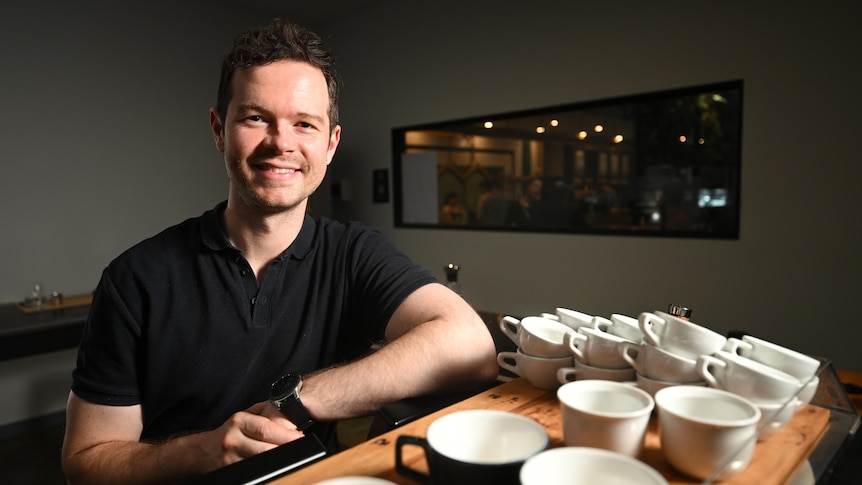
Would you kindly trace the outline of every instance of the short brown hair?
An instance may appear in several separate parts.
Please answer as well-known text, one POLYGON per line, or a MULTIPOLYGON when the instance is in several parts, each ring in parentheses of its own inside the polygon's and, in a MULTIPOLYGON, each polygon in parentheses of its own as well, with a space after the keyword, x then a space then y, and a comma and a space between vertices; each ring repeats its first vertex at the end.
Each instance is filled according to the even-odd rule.
POLYGON ((269 23, 249 30, 236 37, 233 47, 224 57, 218 91, 216 109, 222 121, 226 118, 227 108, 232 96, 232 81, 234 73, 238 70, 267 64, 282 60, 295 60, 305 62, 321 70, 327 83, 329 99, 330 132, 338 123, 338 104, 339 82, 332 55, 318 35, 302 27, 280 19, 275 19, 269 23))

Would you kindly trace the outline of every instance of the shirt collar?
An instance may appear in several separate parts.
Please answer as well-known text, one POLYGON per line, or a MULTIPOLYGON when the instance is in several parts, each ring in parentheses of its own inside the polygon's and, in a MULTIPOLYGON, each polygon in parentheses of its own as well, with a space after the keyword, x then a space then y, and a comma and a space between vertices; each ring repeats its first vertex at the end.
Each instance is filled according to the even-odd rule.
MULTIPOLYGON (((221 224, 221 215, 227 206, 227 201, 222 201, 212 209, 205 212, 201 218, 201 235, 202 243, 208 248, 214 251, 228 250, 239 251, 230 242, 221 224)), ((304 218, 302 227, 294 242, 276 259, 282 259, 289 256, 299 259, 303 259, 311 253, 313 246, 313 241, 316 231, 317 221, 307 213, 304 218)))

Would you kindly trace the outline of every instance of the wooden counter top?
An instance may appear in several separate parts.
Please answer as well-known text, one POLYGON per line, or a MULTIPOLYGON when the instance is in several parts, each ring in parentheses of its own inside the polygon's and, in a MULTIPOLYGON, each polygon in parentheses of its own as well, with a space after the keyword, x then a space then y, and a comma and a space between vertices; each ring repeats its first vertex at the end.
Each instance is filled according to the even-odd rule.
MULTIPOLYGON (((836 373, 842 383, 851 384, 862 387, 862 372, 857 372, 837 370, 836 373)), ((862 415, 862 394, 855 393, 857 394, 849 394, 849 397, 859 414, 862 415)))
MULTIPOLYGON (((493 409, 513 412, 530 417, 543 425, 549 433, 551 447, 564 446, 558 399, 554 392, 537 389, 524 380, 519 378, 486 391, 311 465, 271 482, 276 484, 313 483, 325 479, 348 475, 375 476, 402 484, 413 484, 411 480, 399 475, 394 468, 395 443, 399 435, 425 436, 429 424, 442 415, 465 409, 493 409)), ((797 414, 785 428, 769 439, 757 445, 750 464, 743 472, 721 482, 726 485, 755 483, 759 485, 782 484, 795 474, 800 463, 805 461, 828 426, 830 413, 827 409, 815 406, 808 406, 797 414)), ((664 459, 660 451, 654 418, 650 426, 641 460, 651 465, 664 475, 671 484, 691 484, 700 483, 676 473, 664 459)), ((425 469, 423 453, 416 447, 404 447, 405 462, 414 468, 425 469)))
POLYGON ((79 343, 89 311, 89 304, 76 299, 68 299, 74 306, 51 308, 36 312, 25 312, 18 305, 13 303, 0 305, 0 361, 24 357, 77 347, 79 343))

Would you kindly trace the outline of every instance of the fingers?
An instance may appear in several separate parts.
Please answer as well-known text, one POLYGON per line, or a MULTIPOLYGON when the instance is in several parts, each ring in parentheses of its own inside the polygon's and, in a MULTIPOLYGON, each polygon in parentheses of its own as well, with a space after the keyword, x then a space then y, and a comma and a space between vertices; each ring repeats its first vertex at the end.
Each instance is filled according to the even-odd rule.
POLYGON ((236 413, 218 430, 221 436, 218 440, 222 464, 228 464, 269 450, 304 436, 295 426, 284 418, 279 422, 259 414, 265 406, 254 405, 245 411, 236 413))
POLYGON ((290 421, 282 414, 280 410, 270 403, 266 402, 261 410, 260 415, 265 417, 271 420, 276 423, 286 427, 290 429, 296 429, 296 425, 290 421))

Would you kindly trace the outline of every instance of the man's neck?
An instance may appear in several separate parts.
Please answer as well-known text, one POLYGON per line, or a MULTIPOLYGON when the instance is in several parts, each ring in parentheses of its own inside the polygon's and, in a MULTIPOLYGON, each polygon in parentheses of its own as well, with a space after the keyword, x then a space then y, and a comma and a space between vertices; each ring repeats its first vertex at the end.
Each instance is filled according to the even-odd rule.
POLYGON ((291 245, 301 230, 305 214, 305 204, 288 211, 276 213, 266 213, 258 209, 240 203, 236 204, 229 201, 227 207, 222 215, 222 220, 229 241, 236 247, 241 250, 256 276, 259 284, 263 281, 264 275, 268 265, 291 245))

